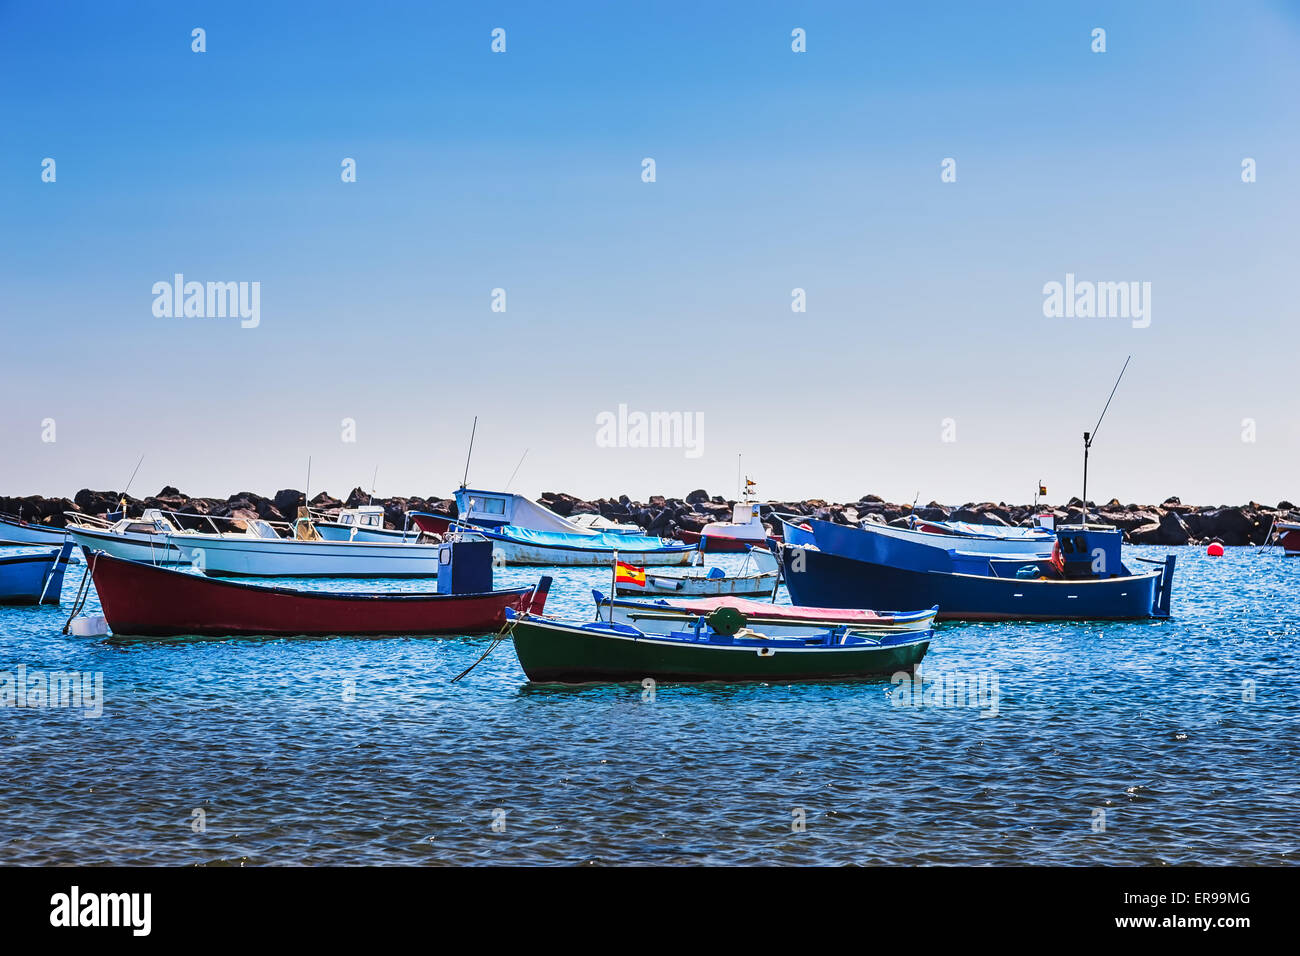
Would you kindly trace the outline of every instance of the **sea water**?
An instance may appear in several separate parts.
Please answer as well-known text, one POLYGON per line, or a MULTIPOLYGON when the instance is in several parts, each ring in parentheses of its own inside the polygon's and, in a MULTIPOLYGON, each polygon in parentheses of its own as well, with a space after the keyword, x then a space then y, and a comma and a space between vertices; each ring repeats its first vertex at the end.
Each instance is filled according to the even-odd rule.
MULTIPOLYGON (((61 607, 0 608, 0 673, 101 675, 100 711, 56 704, 0 707, 0 864, 1146 864, 1282 864, 1299 858, 1300 807, 1300 560, 1238 547, 1217 560, 1187 547, 1178 553, 1172 620, 1128 623, 942 624, 922 668, 922 679, 820 684, 599 685, 574 688, 529 685, 507 641, 457 684, 450 681, 488 648, 488 638, 115 640, 61 635, 83 568, 69 568, 61 607)), ((609 570, 512 568, 497 570, 498 587, 555 575, 548 612, 591 620, 591 588, 609 591, 609 570)), ((309 587, 422 590, 434 582, 316 582, 309 587)), ((1159 557, 1162 549, 1132 548, 1125 555, 1159 557)), ((738 568, 738 556, 710 557, 710 562, 738 568)))

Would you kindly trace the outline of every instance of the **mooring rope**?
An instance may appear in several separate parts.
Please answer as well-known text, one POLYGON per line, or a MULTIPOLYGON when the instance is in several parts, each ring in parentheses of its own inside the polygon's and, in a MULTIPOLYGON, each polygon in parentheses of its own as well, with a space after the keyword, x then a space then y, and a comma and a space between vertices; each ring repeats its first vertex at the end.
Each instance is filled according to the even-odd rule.
POLYGON ((88 583, 100 551, 96 551, 86 565, 71 612, 62 629, 62 634, 66 635, 70 633, 70 626, 74 618, 80 613, 88 599, 89 591, 88 583))
POLYGON ((507 638, 511 636, 514 627, 518 619, 513 619, 506 622, 495 636, 492 642, 484 653, 472 664, 451 680, 451 683, 459 682, 492 653, 495 648, 507 638))

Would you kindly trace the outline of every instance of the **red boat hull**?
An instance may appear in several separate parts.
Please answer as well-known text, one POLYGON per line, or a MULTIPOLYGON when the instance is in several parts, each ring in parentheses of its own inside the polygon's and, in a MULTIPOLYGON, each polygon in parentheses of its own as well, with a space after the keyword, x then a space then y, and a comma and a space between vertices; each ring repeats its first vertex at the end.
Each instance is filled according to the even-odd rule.
POLYGON ((423 512, 412 512, 410 516, 411 522, 421 531, 432 534, 444 534, 448 532, 451 523, 454 519, 450 516, 445 516, 423 512))
POLYGON ((537 586, 460 595, 430 593, 309 591, 293 588, 245 584, 116 558, 102 553, 86 555, 107 623, 116 634, 147 636, 324 636, 333 635, 370 636, 489 633, 505 624, 505 609, 541 614, 551 579, 545 577, 537 586))
POLYGON ((707 553, 743 553, 754 547, 765 547, 765 541, 756 541, 716 535, 704 535, 699 532, 678 529, 677 534, 678 539, 687 544, 697 544, 700 550, 707 553))
POLYGON ((1300 556, 1300 531, 1294 530, 1289 530, 1280 535, 1278 540, 1284 550, 1284 554, 1288 556, 1300 556))

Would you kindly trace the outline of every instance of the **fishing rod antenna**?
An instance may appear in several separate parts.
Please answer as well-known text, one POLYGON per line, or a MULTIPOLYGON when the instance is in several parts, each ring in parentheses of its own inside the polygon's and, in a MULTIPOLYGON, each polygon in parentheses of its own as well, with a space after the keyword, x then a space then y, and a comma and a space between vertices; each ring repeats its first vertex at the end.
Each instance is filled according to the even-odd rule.
POLYGON ((1084 448, 1082 514, 1082 524, 1086 527, 1088 520, 1087 482, 1089 450, 1103 420, 1131 359, 1129 354, 1118 376, 1101 414, 1091 432, 1087 431, 1083 432, 1084 448))

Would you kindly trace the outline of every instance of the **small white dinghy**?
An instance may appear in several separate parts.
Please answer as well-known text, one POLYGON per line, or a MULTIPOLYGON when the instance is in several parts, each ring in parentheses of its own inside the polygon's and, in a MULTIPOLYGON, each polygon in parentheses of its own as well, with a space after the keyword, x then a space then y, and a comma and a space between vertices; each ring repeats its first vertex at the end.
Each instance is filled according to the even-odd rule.
POLYGON ((643 584, 622 577, 616 587, 618 596, 670 595, 682 597, 689 596, 769 596, 778 583, 779 570, 775 556, 764 548, 751 548, 739 573, 728 576, 723 569, 716 566, 679 575, 656 574, 645 571, 643 584))

